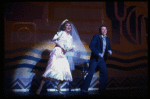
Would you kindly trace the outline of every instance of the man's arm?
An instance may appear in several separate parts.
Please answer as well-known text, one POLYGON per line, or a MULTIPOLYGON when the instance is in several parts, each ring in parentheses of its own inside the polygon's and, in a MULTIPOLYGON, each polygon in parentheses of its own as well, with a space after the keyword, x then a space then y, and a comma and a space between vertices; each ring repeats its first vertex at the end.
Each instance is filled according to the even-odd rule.
POLYGON ((111 56, 112 55, 112 51, 110 43, 110 39, 107 40, 109 40, 108 43, 108 52, 111 56))
POLYGON ((97 44, 98 39, 97 41, 98 37, 97 35, 94 35, 92 39, 89 47, 94 54, 98 56, 99 54, 98 48, 95 46, 99 46, 97 44))

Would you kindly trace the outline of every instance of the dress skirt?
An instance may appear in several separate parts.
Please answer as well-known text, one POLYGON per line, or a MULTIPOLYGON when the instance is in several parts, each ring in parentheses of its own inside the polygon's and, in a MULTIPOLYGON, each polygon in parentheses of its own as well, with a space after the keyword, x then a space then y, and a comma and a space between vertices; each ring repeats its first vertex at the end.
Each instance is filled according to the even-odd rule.
POLYGON ((65 54, 67 59, 69 63, 70 69, 71 71, 75 70, 74 61, 73 60, 72 53, 74 53, 69 51, 65 54))
POLYGON ((72 75, 71 73, 69 64, 67 59, 65 55, 60 47, 54 47, 51 53, 50 54, 50 58, 48 62, 48 64, 44 73, 42 76, 46 78, 54 79, 64 81, 72 81, 73 79, 72 80, 72 75))

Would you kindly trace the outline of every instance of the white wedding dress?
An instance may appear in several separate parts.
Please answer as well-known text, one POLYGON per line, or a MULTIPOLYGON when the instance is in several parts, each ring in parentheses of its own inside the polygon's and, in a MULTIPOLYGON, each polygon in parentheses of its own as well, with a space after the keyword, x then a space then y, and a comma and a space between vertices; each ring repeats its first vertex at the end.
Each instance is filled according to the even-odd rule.
MULTIPOLYGON (((48 62, 48 64, 44 73, 42 76, 46 78, 52 78, 58 80, 65 81, 63 80, 67 81, 71 81, 73 80, 72 77, 69 64, 67 59, 65 55, 60 47, 57 46, 53 48, 51 53, 50 54, 50 58, 48 62)), ((58 33, 57 31, 57 35, 56 33, 53 39, 54 40, 59 39, 56 41, 63 49, 68 51, 74 48, 73 44, 72 43, 73 40, 71 35, 69 33, 69 35, 64 31, 59 31, 58 33)))

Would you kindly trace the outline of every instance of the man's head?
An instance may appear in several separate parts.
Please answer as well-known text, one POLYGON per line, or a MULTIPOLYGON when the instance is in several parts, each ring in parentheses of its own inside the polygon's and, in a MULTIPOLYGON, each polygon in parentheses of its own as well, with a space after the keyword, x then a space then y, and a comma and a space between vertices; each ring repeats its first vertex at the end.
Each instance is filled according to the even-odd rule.
POLYGON ((105 36, 107 33, 107 27, 104 25, 103 25, 99 28, 99 32, 100 34, 105 36))

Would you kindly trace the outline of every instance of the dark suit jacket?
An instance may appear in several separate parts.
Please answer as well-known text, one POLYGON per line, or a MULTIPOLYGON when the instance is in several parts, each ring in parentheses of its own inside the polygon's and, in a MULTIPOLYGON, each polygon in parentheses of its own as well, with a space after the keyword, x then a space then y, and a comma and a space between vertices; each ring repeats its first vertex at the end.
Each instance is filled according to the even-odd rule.
MULTIPOLYGON (((100 53, 102 53, 102 48, 103 50, 102 46, 103 48, 103 43, 102 38, 100 34, 96 34, 94 35, 89 47, 91 50, 92 51, 90 60, 96 59, 98 61, 99 56, 97 55, 100 53)), ((104 56, 104 60, 106 61, 108 52, 108 50, 111 50, 112 51, 110 43, 110 38, 106 37, 106 48, 104 56)))

